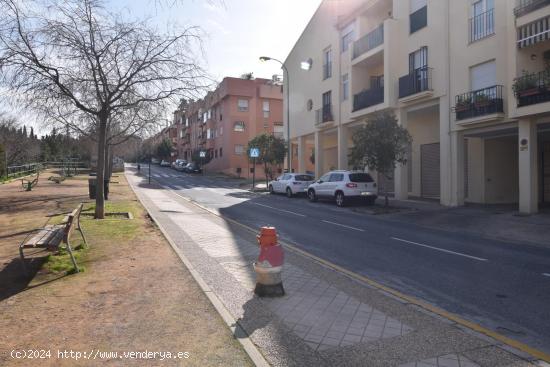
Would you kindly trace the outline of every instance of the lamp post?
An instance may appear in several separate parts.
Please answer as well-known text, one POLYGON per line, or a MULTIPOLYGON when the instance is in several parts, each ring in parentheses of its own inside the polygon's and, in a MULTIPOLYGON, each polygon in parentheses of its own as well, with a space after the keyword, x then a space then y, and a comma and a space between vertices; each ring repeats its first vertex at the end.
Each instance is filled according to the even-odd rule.
POLYGON ((289 102, 290 90, 289 86, 290 86, 289 72, 284 63, 277 59, 270 57, 266 56, 262 56, 258 59, 263 62, 268 61, 273 61, 278 62, 286 75, 283 79, 287 81, 287 111, 287 155, 288 159, 287 164, 288 173, 292 172, 291 168, 292 166, 292 153, 290 139, 290 107, 289 102))

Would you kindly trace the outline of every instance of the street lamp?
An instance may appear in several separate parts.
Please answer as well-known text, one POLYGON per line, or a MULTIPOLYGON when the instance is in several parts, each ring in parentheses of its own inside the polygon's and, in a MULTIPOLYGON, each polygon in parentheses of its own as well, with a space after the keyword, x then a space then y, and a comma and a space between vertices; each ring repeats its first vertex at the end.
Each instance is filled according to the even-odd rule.
POLYGON ((291 173, 292 159, 292 155, 290 139, 290 107, 289 102, 290 90, 289 86, 290 86, 289 74, 288 70, 284 64, 284 63, 277 59, 271 57, 265 56, 261 56, 259 59, 261 62, 272 61, 278 62, 286 75, 283 79, 287 81, 287 141, 287 151, 288 161, 287 163, 288 173, 291 173))

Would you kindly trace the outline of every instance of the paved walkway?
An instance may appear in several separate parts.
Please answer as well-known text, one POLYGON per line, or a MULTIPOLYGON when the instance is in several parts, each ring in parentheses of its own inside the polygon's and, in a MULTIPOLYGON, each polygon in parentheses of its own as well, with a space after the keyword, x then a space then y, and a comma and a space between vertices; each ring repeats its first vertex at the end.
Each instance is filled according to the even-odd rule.
POLYGON ((174 245, 182 251, 210 290, 218 297, 229 312, 245 331, 269 363, 276 366, 521 366, 537 365, 533 359, 494 340, 465 328, 326 267, 298 253, 287 250, 283 276, 286 297, 271 299, 260 299, 253 294, 255 276, 251 264, 259 254, 254 233, 200 208, 174 192, 156 184, 148 185, 145 180, 129 171, 127 175, 140 200, 174 245))

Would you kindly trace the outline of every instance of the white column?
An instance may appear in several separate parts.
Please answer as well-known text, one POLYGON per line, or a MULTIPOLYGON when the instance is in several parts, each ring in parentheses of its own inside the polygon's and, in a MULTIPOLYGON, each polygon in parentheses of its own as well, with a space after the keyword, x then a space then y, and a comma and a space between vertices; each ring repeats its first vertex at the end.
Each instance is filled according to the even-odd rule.
POLYGON ((298 137, 298 163, 297 172, 305 172, 306 170, 306 141, 305 136, 300 136, 302 137, 298 137))
POLYGON ((319 178, 323 173, 323 150, 322 137, 320 132, 316 131, 314 134, 315 154, 315 174, 316 178, 319 178))
POLYGON ((465 188, 464 185, 464 166, 465 162, 464 157, 464 136, 462 132, 454 131, 450 135, 451 142, 450 140, 451 169, 450 206, 460 206, 464 205, 465 188))
MULTIPOLYGON (((403 165, 398 163, 394 172, 394 182, 395 198, 399 200, 406 200, 408 197, 408 168, 407 164, 403 165)), ((399 125, 405 128, 407 128, 408 123, 407 118, 407 111, 403 108, 396 111, 396 116, 398 120, 399 125)), ((410 157, 407 158, 410 159, 410 157)))
POLYGON ((518 121, 519 155, 519 212, 526 214, 532 214, 538 212, 538 158, 537 129, 535 121, 530 119, 524 119, 518 121))
POLYGON ((457 206, 456 199, 457 195, 452 193, 456 191, 455 179, 457 162, 454 162, 456 155, 452 153, 457 150, 457 144, 452 142, 457 138, 452 135, 450 125, 450 104, 447 96, 444 96, 439 99, 439 118, 440 140, 440 204, 447 206, 457 206))
POLYGON ((348 170, 348 128, 343 125, 339 125, 337 130, 338 138, 338 165, 338 169, 343 170, 348 170))

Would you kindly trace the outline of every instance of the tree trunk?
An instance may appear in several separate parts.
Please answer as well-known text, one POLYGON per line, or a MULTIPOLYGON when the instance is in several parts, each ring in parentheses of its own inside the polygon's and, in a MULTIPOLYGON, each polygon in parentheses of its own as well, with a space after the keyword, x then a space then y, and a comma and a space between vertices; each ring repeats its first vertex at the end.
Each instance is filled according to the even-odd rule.
POLYGON ((269 184, 268 173, 267 166, 267 162, 265 162, 264 165, 264 172, 266 183, 266 189, 267 189, 269 184))
POLYGON ((100 118, 99 125, 98 154, 97 167, 96 196, 95 219, 104 219, 104 185, 106 160, 105 158, 106 144, 107 116, 100 118))

